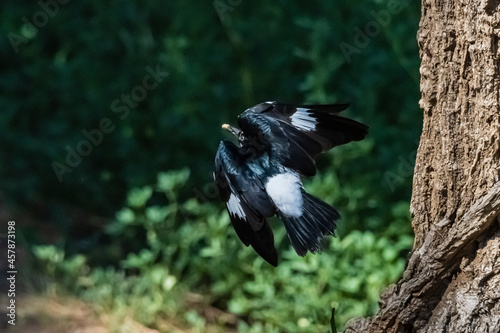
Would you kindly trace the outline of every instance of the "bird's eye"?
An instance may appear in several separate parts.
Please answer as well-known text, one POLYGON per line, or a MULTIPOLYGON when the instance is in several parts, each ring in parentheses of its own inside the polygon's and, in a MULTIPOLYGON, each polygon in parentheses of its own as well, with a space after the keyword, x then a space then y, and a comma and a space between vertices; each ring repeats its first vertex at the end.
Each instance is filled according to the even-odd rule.
POLYGON ((239 141, 244 141, 245 139, 245 138, 244 134, 240 132, 238 136, 239 141))

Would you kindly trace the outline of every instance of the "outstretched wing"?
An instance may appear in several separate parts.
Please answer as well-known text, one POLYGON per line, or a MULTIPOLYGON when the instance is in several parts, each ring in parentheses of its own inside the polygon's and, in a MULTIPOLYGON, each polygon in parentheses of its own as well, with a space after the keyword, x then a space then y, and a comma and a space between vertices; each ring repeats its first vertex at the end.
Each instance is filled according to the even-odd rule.
POLYGON ((259 178, 247 165, 249 156, 242 154, 235 145, 227 141, 222 141, 219 146, 216 156, 215 163, 214 179, 219 191, 221 198, 225 203, 233 226, 242 242, 247 246, 251 245, 258 254, 273 266, 277 266, 278 262, 277 252, 274 246, 274 238, 273 233, 266 219, 266 216, 271 216, 275 214, 275 209, 270 200, 259 178))
POLYGON ((297 106, 275 102, 265 102, 248 109, 238 118, 238 123, 247 136, 253 140, 262 145, 275 145, 274 140, 279 136, 278 144, 282 146, 288 145, 280 157, 283 165, 298 171, 305 176, 313 176, 316 171, 314 159, 317 155, 339 145, 345 144, 349 142, 362 140, 366 135, 368 130, 367 126, 351 119, 339 116, 338 113, 347 108, 348 104, 314 105, 297 106))

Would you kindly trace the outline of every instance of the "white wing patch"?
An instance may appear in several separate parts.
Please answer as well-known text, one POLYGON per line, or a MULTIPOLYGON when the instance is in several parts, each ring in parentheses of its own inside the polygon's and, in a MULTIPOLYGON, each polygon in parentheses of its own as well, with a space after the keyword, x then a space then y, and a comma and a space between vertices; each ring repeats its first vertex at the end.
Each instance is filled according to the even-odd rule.
POLYGON ((297 108, 297 111, 293 114, 291 116, 291 121, 292 125, 302 130, 309 131, 315 130, 316 128, 317 120, 312 115, 309 111, 309 109, 301 108, 297 108))
POLYGON ((265 186, 267 193, 279 210, 284 214, 293 217, 298 217, 302 215, 303 200, 301 191, 302 185, 299 176, 295 173, 291 171, 271 177, 265 186))
POLYGON ((229 213, 234 216, 237 216, 243 219, 246 219, 246 217, 240 202, 239 198, 233 194, 231 194, 229 199, 227 203, 226 203, 229 213))

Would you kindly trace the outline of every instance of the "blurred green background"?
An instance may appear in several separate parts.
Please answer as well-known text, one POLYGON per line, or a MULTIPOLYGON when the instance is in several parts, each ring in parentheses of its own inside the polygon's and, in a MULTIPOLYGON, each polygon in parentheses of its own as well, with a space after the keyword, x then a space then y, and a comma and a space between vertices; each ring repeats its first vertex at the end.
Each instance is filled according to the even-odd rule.
POLYGON ((167 332, 174 326, 190 332, 221 331, 262 332, 323 332, 329 328, 332 307, 339 330, 351 318, 374 314, 380 292, 400 276, 413 241, 409 211, 413 167, 420 131, 418 52, 416 38, 419 16, 419 2, 390 0, 305 2, 225 0, 221 1, 44 1, 5 1, 1 2, 0 77, 0 202, 3 218, 17 220, 18 243, 25 251, 22 280, 28 293, 71 295, 89 302, 98 313, 107 313, 110 330, 125 331, 121 325, 125 316, 147 327, 167 332), (352 103, 345 115, 370 125, 368 139, 335 149, 318 159, 319 174, 305 183, 306 189, 336 207, 342 215, 337 238, 332 238, 324 254, 299 258, 291 249, 279 219, 271 221, 280 255, 280 266, 275 270, 238 240, 211 181, 214 156, 219 141, 230 136, 219 127, 224 122, 235 124, 236 116, 250 106, 269 99, 293 103, 352 103))

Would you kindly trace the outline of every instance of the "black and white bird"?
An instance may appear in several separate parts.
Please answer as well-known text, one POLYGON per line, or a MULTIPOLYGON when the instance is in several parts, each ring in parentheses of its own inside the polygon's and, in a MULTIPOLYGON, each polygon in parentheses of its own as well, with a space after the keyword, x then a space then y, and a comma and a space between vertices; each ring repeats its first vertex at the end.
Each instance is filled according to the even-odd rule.
POLYGON ((219 145, 215 160, 214 180, 219 190, 221 198, 225 203, 233 226, 242 242, 247 246, 251 245, 257 253, 273 266, 278 265, 278 256, 274 244, 274 236, 266 218, 276 215, 283 221, 289 239, 298 255, 303 256, 309 251, 315 253, 321 250, 323 236, 333 234, 340 215, 335 209, 321 200, 305 192, 301 179, 313 176, 316 172, 315 157, 319 154, 339 145, 361 140, 366 136, 368 127, 358 122, 338 115, 339 112, 347 108, 348 104, 316 105, 297 106, 275 102, 264 102, 248 109, 237 118, 239 129, 226 124, 222 125, 239 139, 239 147, 229 141, 224 140, 219 145))

